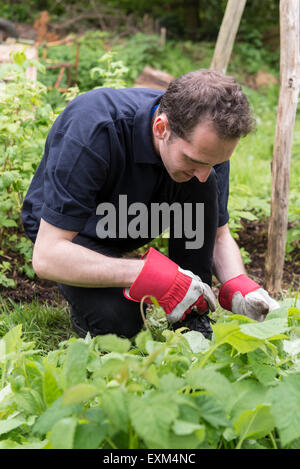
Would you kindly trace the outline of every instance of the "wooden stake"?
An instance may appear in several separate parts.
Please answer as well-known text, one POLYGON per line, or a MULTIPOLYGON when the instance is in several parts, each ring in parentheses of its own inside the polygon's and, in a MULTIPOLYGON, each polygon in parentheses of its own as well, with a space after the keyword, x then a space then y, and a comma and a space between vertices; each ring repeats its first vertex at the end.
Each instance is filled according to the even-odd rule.
POLYGON ((299 0, 280 0, 280 90, 278 106, 273 158, 272 165, 272 180, 271 213, 269 224, 267 253, 265 266, 266 270, 265 280, 267 290, 271 293, 280 292, 284 264, 286 237, 288 217, 289 181, 291 152, 299 89, 299 77, 296 73, 300 71, 299 44, 299 0))
POLYGON ((167 29, 164 27, 163 26, 160 30, 160 39, 161 47, 164 48, 165 48, 166 44, 167 29))
POLYGON ((223 19, 219 32, 215 49, 213 58, 211 64, 210 68, 213 70, 219 71, 225 74, 227 69, 231 54, 234 42, 239 26, 242 15, 246 4, 246 0, 228 0, 228 1, 223 19))

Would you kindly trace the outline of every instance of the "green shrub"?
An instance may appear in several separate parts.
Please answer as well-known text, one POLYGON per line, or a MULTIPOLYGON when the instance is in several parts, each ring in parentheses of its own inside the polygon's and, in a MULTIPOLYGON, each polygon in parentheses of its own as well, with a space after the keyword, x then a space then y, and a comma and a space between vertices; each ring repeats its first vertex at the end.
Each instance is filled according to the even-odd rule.
POLYGON ((281 308, 270 313, 264 322, 259 323, 244 316, 230 314, 223 311, 212 326, 213 332, 212 340, 208 342, 199 331, 165 329, 160 340, 154 338, 149 330, 142 330, 132 341, 110 334, 93 338, 87 335, 85 339, 70 338, 46 354, 38 350, 32 340, 25 341, 21 325, 13 326, 0 340, 0 449, 145 449, 288 449, 300 447, 300 431, 298 402, 300 398, 299 385, 299 331, 300 311, 295 300, 287 299, 281 303, 281 308))

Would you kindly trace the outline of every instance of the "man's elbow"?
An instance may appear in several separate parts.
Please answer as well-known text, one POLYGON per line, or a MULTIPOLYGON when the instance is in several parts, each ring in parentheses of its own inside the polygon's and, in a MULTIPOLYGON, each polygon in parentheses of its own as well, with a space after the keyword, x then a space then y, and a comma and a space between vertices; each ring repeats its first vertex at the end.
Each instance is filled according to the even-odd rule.
POLYGON ((34 248, 33 253, 32 262, 32 266, 34 271, 38 278, 43 279, 47 279, 47 262, 45 258, 39 253, 37 249, 34 248))

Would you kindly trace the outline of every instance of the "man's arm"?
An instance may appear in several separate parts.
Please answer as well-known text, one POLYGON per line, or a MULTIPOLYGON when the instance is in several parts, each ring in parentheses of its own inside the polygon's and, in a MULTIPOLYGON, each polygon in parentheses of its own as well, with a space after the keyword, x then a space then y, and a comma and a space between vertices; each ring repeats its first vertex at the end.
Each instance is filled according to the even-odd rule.
POLYGON ((233 238, 230 232, 228 224, 225 224, 217 229, 216 241, 215 243, 213 259, 213 268, 214 274, 217 278, 222 284, 230 279, 235 277, 241 274, 246 274, 239 248, 237 244, 233 238))
POLYGON ((209 307, 213 312, 215 308, 215 297, 209 286, 201 282, 200 278, 187 271, 180 269, 178 265, 151 247, 145 255, 144 260, 111 258, 71 242, 77 233, 57 228, 42 219, 34 247, 32 264, 35 271, 39 277, 74 286, 87 287, 124 287, 129 290, 125 295, 128 299, 139 302, 146 296, 146 304, 150 294, 155 296, 166 312, 168 320, 173 323, 181 319, 194 305, 201 311, 206 311, 209 307))
POLYGON ((87 287, 130 287, 140 272, 145 262, 138 259, 128 259, 112 258, 101 254, 79 245, 72 243, 72 239, 78 234, 76 233, 58 228, 48 223, 42 219, 40 225, 33 251, 33 257, 32 262, 34 270, 38 277, 69 285, 87 287))
POLYGON ((279 304, 269 296, 268 292, 247 276, 245 270, 240 252, 237 244, 231 235, 227 224, 218 228, 214 252, 214 273, 222 285, 219 292, 219 303, 225 309, 235 313, 245 315, 255 320, 263 321, 268 313, 274 309, 278 308, 279 304))

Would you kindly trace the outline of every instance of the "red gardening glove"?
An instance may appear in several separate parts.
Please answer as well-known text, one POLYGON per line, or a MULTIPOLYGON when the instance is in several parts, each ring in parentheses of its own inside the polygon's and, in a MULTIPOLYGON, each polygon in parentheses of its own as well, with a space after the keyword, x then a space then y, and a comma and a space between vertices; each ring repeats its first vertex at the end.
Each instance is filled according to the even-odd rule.
POLYGON ((223 284, 219 292, 219 304, 225 309, 231 311, 236 314, 241 314, 249 317, 255 320, 263 321, 268 313, 272 310, 278 308, 279 304, 269 296, 268 292, 262 288, 245 274, 242 274, 229 280, 223 284))
MULTIPOLYGON (((214 311, 216 306, 216 302, 214 294, 208 285, 202 282, 200 278, 189 271, 181 269, 177 264, 159 252, 151 248, 141 257, 145 259, 145 263, 140 273, 130 288, 124 289, 124 296, 131 300, 139 302, 146 294, 156 298, 159 304, 165 311, 169 322, 173 323, 182 319, 195 307, 200 314, 205 312, 209 309, 214 311)), ((151 303, 151 298, 147 297, 145 303, 151 303)))

